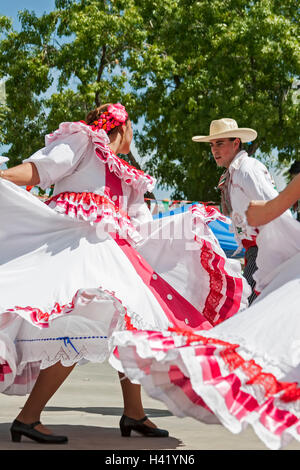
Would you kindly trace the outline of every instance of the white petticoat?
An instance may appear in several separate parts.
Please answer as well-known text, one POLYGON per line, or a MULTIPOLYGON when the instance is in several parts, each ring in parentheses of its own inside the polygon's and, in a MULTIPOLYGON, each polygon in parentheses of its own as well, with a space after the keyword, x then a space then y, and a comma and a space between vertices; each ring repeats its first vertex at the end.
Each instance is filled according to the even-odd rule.
POLYGON ((138 251, 118 233, 109 234, 102 223, 98 225, 78 218, 73 219, 52 209, 24 190, 9 182, 0 179, 0 218, 0 391, 10 394, 25 394, 30 392, 41 367, 45 368, 59 361, 66 366, 87 361, 101 362, 111 357, 111 363, 122 372, 122 366, 115 357, 111 338, 114 331, 134 330, 164 330, 170 327, 205 330, 233 315, 246 306, 250 288, 242 277, 237 262, 228 260, 206 223, 218 215, 196 208, 191 212, 177 215, 168 226, 184 226, 184 232, 179 238, 172 234, 165 235, 166 221, 160 226, 157 221, 140 228, 144 240, 138 251))

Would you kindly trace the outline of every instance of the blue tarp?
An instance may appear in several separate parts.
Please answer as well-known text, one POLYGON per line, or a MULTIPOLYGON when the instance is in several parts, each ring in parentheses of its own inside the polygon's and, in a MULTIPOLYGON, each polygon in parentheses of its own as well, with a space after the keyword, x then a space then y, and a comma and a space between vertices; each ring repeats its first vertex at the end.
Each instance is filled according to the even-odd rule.
MULTIPOLYGON (((229 231, 229 224, 218 220, 208 223, 211 229, 218 240, 227 257, 231 257, 238 247, 238 245, 236 241, 233 233, 229 231)), ((187 204, 189 205, 184 205, 179 208, 165 212, 157 214, 152 217, 155 219, 160 218, 167 217, 187 211, 193 204, 187 204)), ((240 258, 244 257, 244 250, 234 257, 236 258, 240 258)))

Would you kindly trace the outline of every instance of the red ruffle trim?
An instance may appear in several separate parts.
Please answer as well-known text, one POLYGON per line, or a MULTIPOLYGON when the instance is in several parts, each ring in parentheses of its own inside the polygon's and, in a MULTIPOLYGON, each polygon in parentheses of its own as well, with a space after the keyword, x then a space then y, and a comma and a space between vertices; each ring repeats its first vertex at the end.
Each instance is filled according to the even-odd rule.
POLYGON ((92 302, 103 294, 108 296, 119 305, 124 315, 124 318, 126 329, 130 330, 135 329, 131 322, 131 318, 121 300, 117 298, 114 292, 99 287, 100 292, 98 296, 96 292, 98 288, 91 289, 92 293, 88 293, 89 289, 86 290, 82 289, 77 290, 71 301, 62 305, 57 302, 54 304, 53 308, 48 311, 44 311, 36 307, 28 306, 27 307, 15 306, 5 311, 18 314, 21 312, 28 314, 28 319, 36 326, 40 328, 48 328, 50 325, 50 321, 62 315, 70 314, 75 309, 77 304, 82 301, 86 303, 92 302), (87 291, 88 296, 84 295, 87 291))
POLYGON ((220 220, 226 223, 226 217, 222 215, 218 209, 210 206, 205 206, 195 205, 190 208, 193 218, 193 222, 195 229, 195 241, 201 245, 200 261, 203 267, 209 276, 210 287, 208 296, 207 296, 202 314, 214 326, 220 323, 238 312, 241 306, 243 291, 243 282, 242 277, 233 276, 226 272, 225 265, 225 254, 222 256, 214 250, 212 244, 201 235, 197 236, 197 224, 206 224, 215 220, 220 220))
POLYGON ((12 371, 8 363, 6 361, 2 364, 0 364, 0 382, 3 382, 5 379, 5 375, 12 373, 12 371))
POLYGON ((80 193, 70 192, 62 192, 50 198, 44 202, 58 212, 72 217, 81 219, 95 223, 106 223, 109 227, 109 231, 118 233, 124 238, 129 238, 133 241, 136 242, 142 238, 131 222, 128 214, 114 203, 109 197, 96 194, 89 192, 80 193))
POLYGON ((230 372, 240 369, 248 378, 246 385, 260 385, 264 390, 266 398, 276 395, 280 395, 279 398, 284 402, 292 402, 300 399, 300 389, 297 383, 285 382, 278 381, 274 375, 263 371, 262 367, 257 364, 253 359, 249 360, 245 360, 236 350, 241 346, 238 344, 233 344, 219 339, 206 337, 183 330, 173 328, 169 328, 168 331, 176 333, 178 335, 184 336, 186 340, 186 346, 190 346, 192 343, 199 342, 205 345, 221 346, 220 356, 230 372))

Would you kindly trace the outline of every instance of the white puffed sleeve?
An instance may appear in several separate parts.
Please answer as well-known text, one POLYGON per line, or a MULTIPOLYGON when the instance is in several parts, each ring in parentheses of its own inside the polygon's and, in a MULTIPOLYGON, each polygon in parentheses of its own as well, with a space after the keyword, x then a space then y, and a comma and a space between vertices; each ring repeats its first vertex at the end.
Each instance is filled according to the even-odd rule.
POLYGON ((40 180, 39 186, 44 190, 48 188, 53 184, 59 181, 63 178, 73 173, 83 157, 89 142, 89 137, 83 132, 76 132, 76 133, 66 136, 51 143, 45 147, 39 150, 22 163, 29 162, 34 163, 39 174, 40 180))

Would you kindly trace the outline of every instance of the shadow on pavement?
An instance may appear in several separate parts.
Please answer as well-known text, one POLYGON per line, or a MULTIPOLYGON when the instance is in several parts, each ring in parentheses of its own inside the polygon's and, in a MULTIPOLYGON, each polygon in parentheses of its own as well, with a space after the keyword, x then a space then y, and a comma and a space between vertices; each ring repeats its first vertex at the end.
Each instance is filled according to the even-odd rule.
POLYGON ((93 426, 71 425, 51 425, 51 430, 56 434, 67 435, 69 439, 68 444, 54 445, 40 444, 23 437, 21 443, 13 443, 10 439, 10 433, 9 431, 11 423, 2 423, 0 426, 0 449, 5 450, 45 450, 43 449, 63 450, 141 450, 180 449, 182 442, 174 437, 160 438, 148 438, 132 433, 132 436, 127 438, 121 437, 119 428, 112 428, 93 426))
MULTIPOLYGON (((119 407, 65 407, 49 406, 44 409, 45 412, 52 412, 50 411, 59 412, 76 411, 94 414, 105 415, 117 416, 121 417, 123 412, 123 408, 119 407)), ((149 408, 145 408, 145 412, 149 418, 174 416, 168 410, 149 408)))

